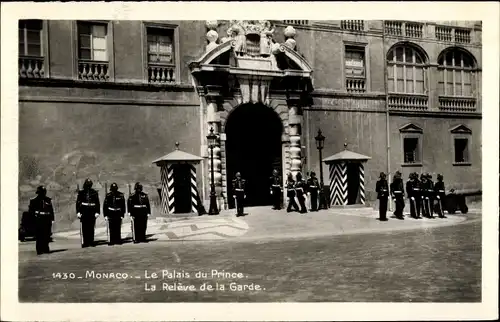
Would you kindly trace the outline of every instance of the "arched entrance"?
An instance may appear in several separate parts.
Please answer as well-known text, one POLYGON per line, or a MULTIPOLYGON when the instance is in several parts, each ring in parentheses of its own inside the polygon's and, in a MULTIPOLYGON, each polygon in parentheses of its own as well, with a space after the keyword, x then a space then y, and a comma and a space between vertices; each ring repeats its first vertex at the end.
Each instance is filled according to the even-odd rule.
POLYGON ((271 205, 270 186, 270 179, 273 169, 277 169, 282 176, 282 151, 281 138, 283 131, 283 126, 280 118, 273 109, 262 104, 249 104, 239 105, 229 116, 225 124, 226 142, 227 185, 229 198, 228 204, 231 209, 235 207, 231 192, 232 184, 236 172, 240 172, 242 176, 246 181, 246 206, 254 206, 271 205))

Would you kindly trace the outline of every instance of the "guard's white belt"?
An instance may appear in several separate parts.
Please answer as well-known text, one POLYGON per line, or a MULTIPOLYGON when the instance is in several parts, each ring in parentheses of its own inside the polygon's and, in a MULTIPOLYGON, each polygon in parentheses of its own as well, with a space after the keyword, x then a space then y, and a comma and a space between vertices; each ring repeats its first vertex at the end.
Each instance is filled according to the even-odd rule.
POLYGON ((243 191, 243 189, 237 189, 239 188, 235 189, 235 191, 243 191))
POLYGON ((148 206, 145 205, 134 205, 134 208, 144 208, 148 206))
POLYGON ((114 211, 118 211, 122 209, 118 208, 114 208, 108 207, 108 209, 114 211))
POLYGON ((393 193, 402 193, 402 191, 393 191, 393 193))
POLYGON ((388 190, 386 189, 381 189, 381 191, 385 191, 384 192, 388 190))
POLYGON ((312 188, 317 188, 317 186, 309 186, 312 188))
POLYGON ((299 188, 301 187, 297 188, 296 189, 296 190, 300 190, 303 191, 303 188, 299 188))
POLYGON ((413 188, 413 190, 421 190, 418 188, 413 188))
POLYGON ((95 203, 88 203, 82 202, 81 205, 88 206, 95 206, 95 203))
POLYGON ((440 192, 446 192, 443 190, 437 190, 440 192))
POLYGON ((271 185, 274 187, 280 187, 280 185, 271 185))
POLYGON ((39 214, 44 215, 49 214, 51 213, 47 212, 35 211, 35 214, 39 214))

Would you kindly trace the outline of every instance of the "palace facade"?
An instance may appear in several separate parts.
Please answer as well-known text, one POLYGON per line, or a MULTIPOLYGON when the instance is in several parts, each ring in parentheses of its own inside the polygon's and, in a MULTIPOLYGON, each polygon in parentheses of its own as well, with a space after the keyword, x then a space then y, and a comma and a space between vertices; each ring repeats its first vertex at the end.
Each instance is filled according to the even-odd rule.
POLYGON ((481 191, 481 23, 470 21, 371 21, 353 20, 331 21, 292 20, 276 21, 120 21, 20 20, 19 25, 19 160, 20 210, 27 206, 26 198, 33 194, 38 184, 46 184, 60 212, 73 213, 75 188, 88 176, 102 192, 114 181, 127 194, 127 186, 139 181, 153 198, 159 198, 162 176, 153 161, 175 150, 178 141, 180 150, 201 158, 195 166, 195 185, 201 201, 208 201, 212 172, 207 137, 211 128, 218 138, 214 151, 214 177, 220 208, 233 207, 228 185, 237 171, 241 172, 248 185, 248 205, 269 205, 269 178, 274 168, 282 174, 314 171, 319 175, 322 163, 324 183, 332 200, 340 198, 346 203, 371 203, 376 199, 375 184, 381 172, 402 172, 405 181, 411 172, 443 173, 448 188, 472 192, 481 191), (315 138, 319 129, 325 138, 322 156, 332 162, 320 163, 315 138), (331 178, 338 181, 331 186, 331 178))

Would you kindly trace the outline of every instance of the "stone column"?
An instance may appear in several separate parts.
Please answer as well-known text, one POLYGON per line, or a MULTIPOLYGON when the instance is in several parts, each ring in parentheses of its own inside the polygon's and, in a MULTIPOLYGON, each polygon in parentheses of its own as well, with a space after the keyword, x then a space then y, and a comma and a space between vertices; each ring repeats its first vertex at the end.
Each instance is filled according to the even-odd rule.
POLYGON ((288 103, 289 110, 288 131, 290 143, 289 154, 290 152, 290 171, 295 179, 296 173, 302 170, 301 147, 301 131, 302 116, 300 110, 299 102, 295 100, 289 100, 288 103))

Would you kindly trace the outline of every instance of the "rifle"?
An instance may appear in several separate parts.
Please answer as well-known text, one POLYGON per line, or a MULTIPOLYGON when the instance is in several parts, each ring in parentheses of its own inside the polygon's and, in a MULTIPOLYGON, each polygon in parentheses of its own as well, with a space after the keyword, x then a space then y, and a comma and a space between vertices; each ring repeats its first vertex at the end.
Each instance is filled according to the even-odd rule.
MULTIPOLYGON (((107 221, 106 219, 106 215, 104 214, 105 219, 106 223, 106 227, 107 241, 109 243, 111 242, 110 238, 109 227, 109 217, 107 221)), ((107 187, 107 181, 105 184, 105 197, 104 202, 106 199, 106 194, 108 190, 107 187)), ((103 214, 106 211, 103 206, 103 214)))
MULTIPOLYGON (((82 220, 81 218, 78 218, 80 223, 79 222, 80 233, 80 237, 81 245, 83 248, 84 242, 83 233, 82 220)), ((77 204, 78 202, 78 194, 80 190, 79 188, 79 184, 77 182, 77 190, 76 188, 77 196, 77 204)), ((77 214, 78 216, 78 211, 77 214)))

